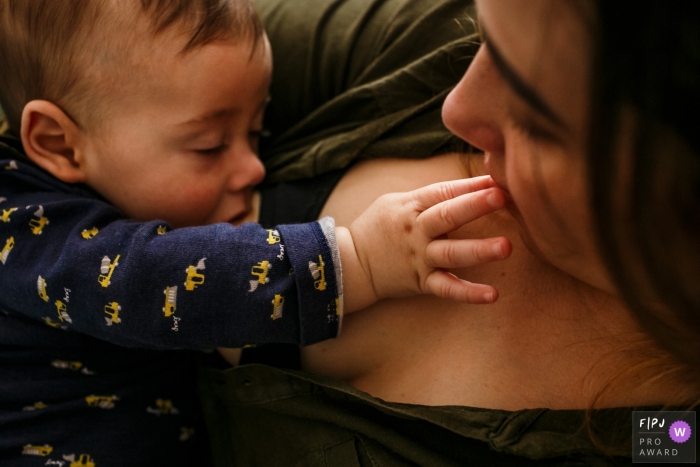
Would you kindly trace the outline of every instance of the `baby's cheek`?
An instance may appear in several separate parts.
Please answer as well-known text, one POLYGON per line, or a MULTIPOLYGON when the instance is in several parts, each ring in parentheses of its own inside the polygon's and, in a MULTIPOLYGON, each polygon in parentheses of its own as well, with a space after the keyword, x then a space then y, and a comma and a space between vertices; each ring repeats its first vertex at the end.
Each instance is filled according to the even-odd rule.
POLYGON ((175 227, 179 227, 201 225, 206 225, 215 212, 218 203, 219 195, 218 191, 205 181, 203 179, 202 182, 183 187, 174 193, 169 202, 169 211, 172 217, 169 221, 175 227))

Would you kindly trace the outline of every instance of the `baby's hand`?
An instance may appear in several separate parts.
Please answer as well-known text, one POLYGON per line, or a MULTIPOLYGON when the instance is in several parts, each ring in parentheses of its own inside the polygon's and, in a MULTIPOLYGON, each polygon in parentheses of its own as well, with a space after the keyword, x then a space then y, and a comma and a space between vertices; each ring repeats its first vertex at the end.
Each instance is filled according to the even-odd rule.
POLYGON ((381 299, 430 293, 443 298, 475 304, 494 303, 499 293, 492 286, 472 283, 458 278, 444 269, 466 267, 507 258, 512 250, 510 242, 505 238, 449 240, 445 235, 484 215, 502 208, 505 204, 505 196, 489 176, 484 176, 434 184, 411 192, 383 195, 347 228, 338 227, 336 232, 343 271, 345 311, 350 312, 366 307, 381 299))

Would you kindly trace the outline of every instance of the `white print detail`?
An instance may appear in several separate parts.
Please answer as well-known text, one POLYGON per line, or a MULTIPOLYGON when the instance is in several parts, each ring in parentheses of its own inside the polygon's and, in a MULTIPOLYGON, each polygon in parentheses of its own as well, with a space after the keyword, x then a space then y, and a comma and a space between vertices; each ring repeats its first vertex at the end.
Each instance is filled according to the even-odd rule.
POLYGON ((64 297, 65 302, 68 303, 69 301, 69 295, 71 291, 70 289, 64 287, 65 296, 64 297))
POLYGON ((15 160, 11 160, 9 163, 9 165, 5 167, 7 171, 8 170, 17 170, 18 168, 17 163, 15 160))
POLYGON ((62 467, 65 463, 65 461, 58 460, 48 459, 46 463, 43 465, 56 465, 60 467, 62 467))
POLYGON ((177 332, 179 330, 178 323, 181 319, 181 318, 174 316, 173 317, 173 328, 170 328, 173 330, 177 332))
POLYGON ((285 249, 283 244, 280 244, 280 254, 278 255, 277 256, 278 259, 283 260, 285 255, 285 249))
POLYGON ((104 256, 101 262, 100 272, 103 274, 107 274, 109 272, 109 268, 111 261, 109 257, 108 256, 104 256))
POLYGON ((195 428, 181 427, 181 433, 179 437, 179 440, 184 442, 191 438, 194 434, 195 430, 193 429, 195 428))
POLYGON ((0 203, 2 203, 8 200, 6 199, 8 198, 3 197, 0 197, 0 203))

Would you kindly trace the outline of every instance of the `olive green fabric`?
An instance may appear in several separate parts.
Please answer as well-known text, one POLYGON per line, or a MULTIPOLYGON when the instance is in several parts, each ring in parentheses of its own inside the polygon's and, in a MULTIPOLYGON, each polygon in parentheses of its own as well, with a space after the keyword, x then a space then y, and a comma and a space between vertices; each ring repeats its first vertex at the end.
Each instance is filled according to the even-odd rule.
POLYGON ((271 102, 266 115, 266 126, 273 135, 261 145, 262 158, 268 170, 268 183, 311 177, 335 169, 344 168, 356 160, 383 157, 427 157, 443 150, 455 141, 440 119, 442 104, 450 89, 459 81, 478 46, 474 32, 473 7, 468 0, 255 0, 272 45, 274 64, 271 102))
MULTIPOLYGON (((216 466, 383 467, 415 466, 446 467, 515 465, 520 466, 629 465, 630 457, 604 456, 594 447, 584 427, 584 411, 555 411, 544 409, 514 411, 492 410, 457 406, 435 407, 384 402, 341 382, 290 370, 283 370, 261 365, 246 365, 224 371, 212 369, 202 370, 201 385, 216 466)), ((631 409, 610 409, 593 413, 597 435, 608 445, 624 446, 624 455, 631 456, 631 409)))

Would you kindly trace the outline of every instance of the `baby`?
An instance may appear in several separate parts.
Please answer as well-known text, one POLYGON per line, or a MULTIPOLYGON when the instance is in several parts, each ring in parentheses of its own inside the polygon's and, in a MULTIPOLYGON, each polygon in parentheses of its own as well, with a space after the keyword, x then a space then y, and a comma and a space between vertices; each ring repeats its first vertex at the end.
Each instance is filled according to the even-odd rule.
POLYGON ((252 187, 264 178, 264 168, 256 154, 272 68, 270 47, 255 12, 248 0, 0 0, 0 102, 21 146, 6 138, 0 149, 0 358, 4 362, 0 384, 0 455, 6 465, 36 465, 36 456, 47 457, 46 464, 78 466, 199 465, 202 439, 195 387, 195 353, 185 350, 285 342, 306 345, 337 336, 343 313, 357 310, 384 298, 424 293, 475 303, 491 303, 498 297, 493 287, 461 281, 443 270, 506 257, 500 240, 450 241, 444 236, 467 222, 503 206, 504 198, 488 177, 454 182, 381 198, 348 229, 335 227, 332 220, 266 229, 253 223, 240 224, 251 208, 252 187))

